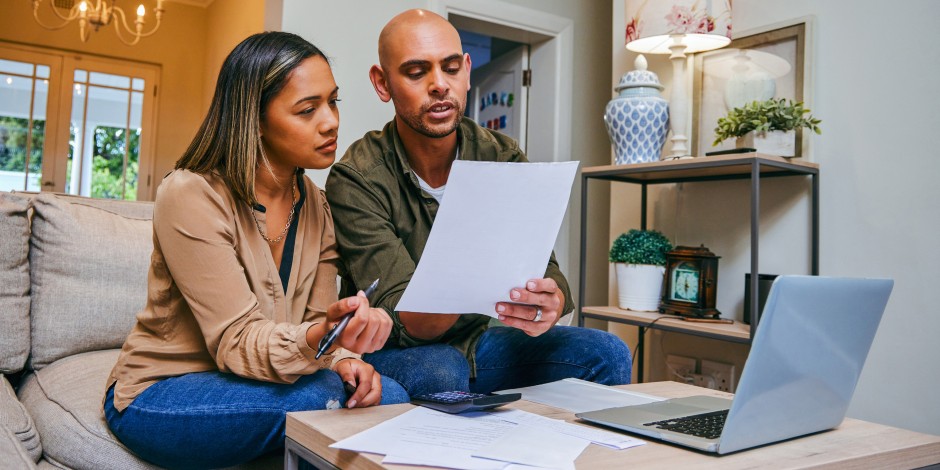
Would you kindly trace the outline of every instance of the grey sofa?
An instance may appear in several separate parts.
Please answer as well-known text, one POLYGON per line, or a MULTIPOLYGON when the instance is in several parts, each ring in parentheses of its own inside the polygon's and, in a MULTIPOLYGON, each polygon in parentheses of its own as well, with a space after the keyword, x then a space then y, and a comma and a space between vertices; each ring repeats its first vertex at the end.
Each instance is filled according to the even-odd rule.
MULTIPOLYGON (((143 469, 156 467, 136 457, 111 434, 103 417, 102 402, 105 382, 138 310, 146 303, 147 273, 152 246, 152 203, 103 200, 61 195, 0 192, 0 468, 143 469)), ((240 468, 276 468, 284 465, 281 455, 260 459, 240 468)))

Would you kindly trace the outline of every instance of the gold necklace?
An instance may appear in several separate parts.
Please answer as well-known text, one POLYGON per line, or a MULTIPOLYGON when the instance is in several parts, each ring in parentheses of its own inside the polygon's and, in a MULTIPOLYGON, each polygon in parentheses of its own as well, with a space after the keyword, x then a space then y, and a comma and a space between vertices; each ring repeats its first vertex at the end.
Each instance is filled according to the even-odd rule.
POLYGON ((286 225, 279 235, 273 239, 267 237, 260 223, 255 214, 255 210, 251 208, 251 214, 263 239, 272 244, 279 243, 286 235, 291 225, 294 214, 294 203, 296 183, 296 177, 292 176, 293 180, 291 188, 291 206, 286 225))

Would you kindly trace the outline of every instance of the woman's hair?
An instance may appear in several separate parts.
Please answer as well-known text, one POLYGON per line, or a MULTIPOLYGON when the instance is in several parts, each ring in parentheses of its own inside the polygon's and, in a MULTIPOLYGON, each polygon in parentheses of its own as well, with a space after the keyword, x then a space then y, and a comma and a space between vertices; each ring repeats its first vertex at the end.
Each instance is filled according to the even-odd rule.
POLYGON ((201 173, 216 171, 222 176, 236 197, 252 205, 257 203, 254 187, 255 173, 259 165, 259 155, 265 167, 269 165, 263 153, 260 132, 260 124, 269 103, 285 84, 290 73, 305 59, 315 56, 326 57, 319 49, 298 35, 284 32, 265 32, 250 36, 235 47, 223 63, 209 110, 195 137, 183 155, 176 163, 175 168, 201 173))

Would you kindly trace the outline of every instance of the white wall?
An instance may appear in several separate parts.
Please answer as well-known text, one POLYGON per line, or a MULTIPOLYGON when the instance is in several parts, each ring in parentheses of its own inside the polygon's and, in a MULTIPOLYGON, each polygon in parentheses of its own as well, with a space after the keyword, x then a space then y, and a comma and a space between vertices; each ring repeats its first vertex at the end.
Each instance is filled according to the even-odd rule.
MULTIPOLYGON (((330 58, 335 79, 340 90, 340 130, 338 140, 337 159, 342 156, 350 144, 362 137, 368 131, 380 129, 394 116, 394 109, 391 104, 382 103, 376 95, 367 74, 371 65, 378 63, 377 44, 379 34, 383 26, 395 15, 409 8, 428 8, 430 2, 418 0, 373 0, 352 2, 327 0, 283 0, 282 30, 299 34, 321 49, 330 58)), ((328 170, 316 171, 308 170, 307 173, 320 187, 324 186, 328 170)))
MULTIPOLYGON (((940 188, 934 183, 940 174, 940 160, 934 147, 936 129, 940 127, 940 89, 936 84, 940 69, 940 30, 933 25, 940 14, 940 3, 930 0, 887 2, 872 0, 788 1, 740 0, 734 1, 734 31, 746 31, 805 16, 813 16, 813 42, 807 45, 811 58, 807 105, 822 122, 823 135, 810 137, 810 160, 820 164, 821 201, 821 275, 885 277, 895 278, 895 288, 849 411, 849 416, 940 435, 940 400, 937 396, 940 349, 940 325, 933 272, 940 263, 940 253, 935 234, 940 227, 936 208, 940 200, 940 188)), ((719 276, 719 308, 739 317, 748 240, 746 220, 734 211, 746 212, 747 182, 669 187, 652 194, 654 226, 663 227, 682 243, 704 243, 722 257, 719 276)), ((764 186, 772 195, 762 205, 761 272, 805 273, 807 204, 805 184, 780 180, 764 186)), ((623 49, 623 2, 615 0, 612 31, 613 81, 629 68, 633 55, 623 49)), ((612 198, 611 235, 635 224, 635 200, 628 190, 615 190, 612 198)), ((668 87, 672 77, 665 57, 650 57, 651 67, 668 87)), ((712 342, 714 347, 729 348, 724 343, 712 342)))

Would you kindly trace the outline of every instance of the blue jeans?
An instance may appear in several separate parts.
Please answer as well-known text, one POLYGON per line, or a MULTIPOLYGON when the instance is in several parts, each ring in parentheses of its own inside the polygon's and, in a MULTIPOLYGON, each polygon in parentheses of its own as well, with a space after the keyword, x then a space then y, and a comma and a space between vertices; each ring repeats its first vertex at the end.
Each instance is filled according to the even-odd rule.
MULTIPOLYGON (((347 399, 340 376, 331 370, 320 370, 313 374, 302 377, 292 384, 278 384, 249 379, 218 371, 187 374, 162 380, 148 387, 121 413, 113 407, 113 386, 108 390, 104 410, 109 427, 122 443, 144 460, 168 468, 215 468, 239 464, 284 448, 286 413, 291 411, 318 410, 342 407, 347 399)), ((397 382, 382 376, 382 405, 407 402, 409 397, 397 382)))
POLYGON ((494 327, 486 330, 476 345, 475 358, 477 371, 475 380, 469 379, 469 366, 465 356, 449 345, 439 344, 400 349, 392 348, 363 355, 363 360, 373 365, 378 372, 399 382, 411 396, 439 391, 460 390, 481 393, 540 384, 568 378, 577 378, 597 383, 610 385, 629 384, 631 377, 631 358, 629 348, 615 335, 599 330, 576 327, 556 326, 540 336, 531 337, 514 327, 494 327))

